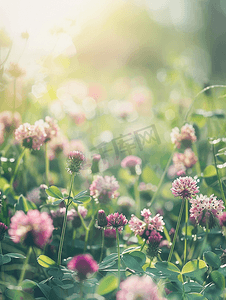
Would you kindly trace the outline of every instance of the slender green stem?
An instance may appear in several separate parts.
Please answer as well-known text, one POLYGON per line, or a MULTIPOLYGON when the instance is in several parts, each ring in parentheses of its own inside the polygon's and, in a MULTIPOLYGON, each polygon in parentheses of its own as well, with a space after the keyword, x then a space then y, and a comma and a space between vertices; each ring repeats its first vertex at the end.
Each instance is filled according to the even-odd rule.
POLYGON ((142 251, 146 243, 146 240, 145 240, 140 249, 140 251, 142 251))
POLYGON ((48 278, 44 272, 43 267, 42 269, 37 260, 37 258, 34 247, 32 245, 32 249, 34 256, 38 271, 39 271, 39 274, 43 273, 44 277, 44 278, 48 278))
POLYGON ((171 260, 175 245, 179 229, 181 221, 183 211, 184 207, 185 200, 183 197, 182 201, 179 215, 176 227, 176 229, 172 245, 170 251, 169 257, 168 258, 168 262, 172 261, 171 260))
POLYGON ((21 161, 25 153, 26 149, 27 148, 24 148, 19 157, 17 161, 16 167, 15 168, 13 176, 11 177, 10 184, 11 189, 13 190, 13 185, 15 178, 17 174, 18 169, 21 161))
POLYGON ((83 282, 82 281, 79 283, 80 287, 80 296, 82 300, 83 298, 83 282))
POLYGON ((140 197, 138 188, 139 182, 138 183, 139 176, 136 176, 136 177, 134 185, 134 194, 136 205, 136 216, 139 217, 140 215, 141 208, 140 207, 140 197))
POLYGON ((66 211, 64 217, 62 230, 60 239, 60 243, 58 253, 58 257, 57 264, 60 265, 61 263, 61 259, 63 247, 64 240, 66 228, 67 220, 67 216, 68 208, 70 204, 69 200, 70 198, 71 193, 74 179, 74 175, 71 176, 70 189, 68 199, 68 203, 66 203, 66 211))
MULTIPOLYGON (((1 268, 1 278, 4 282, 5 280, 4 269, 4 265, 2 265, 1 268)), ((2 255, 3 254, 2 249, 2 244, 0 241, 0 254, 2 255)))
POLYGON ((188 200, 186 197, 185 204, 185 232, 184 247, 184 264, 186 263, 187 253, 187 239, 188 223, 188 200))
POLYGON ((102 260, 104 247, 104 228, 102 228, 101 231, 102 231, 101 234, 102 235, 101 240, 102 238, 101 245, 101 253, 99 261, 99 264, 102 260))
POLYGON ((120 280, 120 270, 121 266, 120 259, 120 248, 119 239, 119 235, 118 228, 116 228, 116 236, 117 242, 118 256, 118 288, 119 290, 120 280))
POLYGON ((213 153, 214 161, 215 166, 217 174, 219 185, 220 185, 221 195, 224 202, 225 207, 226 205, 226 201, 224 192, 220 176, 216 161, 215 151, 214 144, 212 144, 213 153))
POLYGON ((49 186, 49 163, 48 152, 47 143, 45 143, 45 173, 46 181, 46 185, 49 186))
POLYGON ((151 200, 148 204, 148 206, 151 206, 154 202, 158 194, 164 179, 167 171, 171 162, 174 152, 176 147, 175 146, 170 157, 168 161, 164 171, 159 182, 157 189, 151 200))
POLYGON ((18 286, 20 286, 24 278, 26 270, 30 256, 32 251, 32 247, 29 247, 26 258, 24 262, 22 270, 20 276, 18 284, 18 286))

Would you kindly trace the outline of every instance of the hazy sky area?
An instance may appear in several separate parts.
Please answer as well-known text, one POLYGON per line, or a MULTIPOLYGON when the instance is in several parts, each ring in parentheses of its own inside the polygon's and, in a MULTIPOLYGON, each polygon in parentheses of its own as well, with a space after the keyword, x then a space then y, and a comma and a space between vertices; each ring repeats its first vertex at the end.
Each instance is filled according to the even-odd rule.
MULTIPOLYGON (((97 22, 100 17, 105 17, 107 12, 111 11, 111 6, 116 3, 127 2, 123 0, 116 0, 118 1, 106 0, 47 0, 34 1, 28 0, 0 0, 0 28, 4 28, 9 35, 13 42, 12 50, 6 66, 11 62, 19 62, 21 66, 26 69, 27 77, 34 76, 40 68, 38 62, 50 53, 56 56, 63 52, 66 49, 70 47, 69 55, 76 53, 76 45, 73 44, 72 39, 88 22, 97 22), (26 41, 21 38, 21 33, 27 31, 30 36, 24 52, 20 59, 26 41), (55 28, 64 28, 67 33, 58 35, 50 33, 55 28)), ((167 26, 171 23, 180 30, 191 32, 199 30, 202 26, 202 19, 201 8, 197 1, 177 0, 138 0, 135 2, 139 5, 145 4, 153 18, 163 26, 167 26)))

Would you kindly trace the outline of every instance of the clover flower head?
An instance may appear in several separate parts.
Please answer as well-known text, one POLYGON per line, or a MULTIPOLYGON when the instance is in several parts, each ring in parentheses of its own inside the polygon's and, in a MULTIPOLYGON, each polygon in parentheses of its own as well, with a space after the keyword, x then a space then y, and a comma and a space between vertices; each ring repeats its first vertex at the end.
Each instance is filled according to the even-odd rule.
POLYGON ((107 215, 106 217, 105 211, 101 209, 101 210, 98 211, 97 222, 98 227, 101 228, 105 228, 108 224, 107 215))
POLYGON ((86 279, 92 274, 98 271, 98 267, 99 268, 97 263, 92 257, 90 254, 84 254, 82 255, 78 255, 72 258, 67 265, 68 269, 75 271, 77 276, 78 280, 82 281, 86 279))
POLYGON ((112 198, 115 198, 120 194, 116 191, 119 189, 119 185, 118 182, 114 176, 104 176, 104 177, 97 175, 90 186, 90 195, 94 197, 95 201, 101 203, 109 203, 112 198))
POLYGON ((190 220, 196 224, 202 226, 202 227, 206 227, 207 222, 210 229, 216 226, 218 222, 218 219, 222 216, 224 207, 223 202, 222 200, 218 200, 217 197, 212 194, 209 198, 205 195, 200 194, 199 196, 197 195, 195 199, 191 199, 190 201, 191 205, 190 212, 190 220))
POLYGON ((128 222, 130 229, 134 232, 135 236, 137 235, 142 236, 144 232, 146 227, 146 223, 142 221, 134 215, 132 213, 130 221, 128 222))
POLYGON ((144 276, 140 277, 136 275, 132 275, 125 280, 120 283, 120 289, 117 293, 116 296, 116 300, 124 300, 128 299, 133 300, 137 299, 150 300, 163 300, 165 299, 158 295, 158 288, 156 284, 153 281, 150 276, 144 276))
POLYGON ((123 214, 119 214, 117 211, 116 213, 108 215, 107 217, 107 221, 108 221, 107 227, 110 227, 118 229, 118 231, 122 231, 124 226, 128 223, 128 221, 124 215, 123 214))
POLYGON ((67 171, 71 174, 78 174, 82 167, 85 161, 85 158, 84 154, 80 151, 71 151, 68 156, 67 165, 67 171))
POLYGON ((191 146, 191 143, 196 141, 197 139, 195 135, 195 131, 193 126, 187 123, 181 128, 181 133, 178 127, 173 128, 171 134, 171 139, 172 143, 176 145, 177 149, 181 147, 181 143, 183 143, 183 144, 186 148, 191 146))
POLYGON ((180 177, 173 181, 171 190, 174 196, 177 197, 192 199, 192 197, 196 195, 199 191, 199 187, 197 187, 197 180, 196 180, 189 176, 185 176, 187 177, 180 177))
POLYGON ((26 215, 23 211, 17 211, 11 219, 10 228, 8 232, 14 242, 17 243, 21 242, 27 246, 36 246, 42 248, 48 243, 52 234, 54 228, 52 223, 53 222, 50 216, 45 212, 40 212, 37 210, 29 210, 26 215))

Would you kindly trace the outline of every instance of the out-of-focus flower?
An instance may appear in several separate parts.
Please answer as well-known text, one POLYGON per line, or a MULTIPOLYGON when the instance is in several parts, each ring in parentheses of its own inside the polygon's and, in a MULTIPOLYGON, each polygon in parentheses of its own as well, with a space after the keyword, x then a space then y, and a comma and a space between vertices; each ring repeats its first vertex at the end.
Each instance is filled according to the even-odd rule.
POLYGON ((140 168, 142 161, 139 157, 131 155, 126 157, 121 161, 121 167, 124 168, 128 168, 130 171, 132 175, 140 174, 141 172, 140 168))
POLYGON ((128 213, 129 211, 135 207, 135 201, 131 198, 127 196, 122 196, 118 198, 117 204, 118 206, 120 211, 124 214, 128 213))
POLYGON ((190 220, 194 223, 203 227, 206 227, 206 223, 210 229, 214 227, 218 224, 218 218, 222 215, 224 207, 223 202, 222 200, 217 200, 217 197, 212 194, 209 198, 205 195, 200 194, 200 196, 197 195, 195 199, 191 199, 190 201, 191 205, 190 212, 190 220))
POLYGON ((32 202, 36 204, 37 205, 41 204, 42 200, 41 202, 40 195, 40 189, 41 188, 38 187, 34 188, 30 191, 27 194, 27 199, 32 202))
POLYGON ((109 227, 114 228, 119 230, 117 231, 122 231, 124 227, 128 222, 128 221, 124 215, 123 214, 119 214, 117 211, 116 213, 108 215, 107 217, 107 221, 108 221, 107 227, 109 227))
POLYGON ((5 132, 9 134, 13 132, 16 128, 18 128, 21 123, 21 115, 17 112, 14 113, 14 114, 10 111, 2 111, 4 112, 0 113, 0 123, 3 124, 5 132))
POLYGON ((194 153, 190 148, 186 148, 188 149, 185 149, 184 153, 174 153, 173 160, 174 165, 176 173, 178 174, 176 175, 185 174, 186 169, 191 168, 197 162, 197 158, 194 153))
POLYGON ((117 191, 119 189, 119 185, 118 182, 114 176, 104 176, 104 177, 97 175, 90 186, 90 195, 93 196, 96 201, 96 202, 103 203, 109 203, 112 198, 116 198, 119 195, 117 191))
POLYGON ((84 153, 86 152, 86 148, 84 144, 81 140, 77 139, 72 139, 74 140, 69 141, 66 143, 65 143, 63 151, 65 156, 68 156, 71 151, 79 151, 84 153))
POLYGON ((87 210, 84 206, 79 205, 78 207, 78 211, 77 213, 77 211, 74 209, 69 210, 68 215, 68 220, 72 220, 72 225, 74 229, 75 227, 75 229, 80 227, 81 225, 81 220, 79 215, 80 213, 81 216, 83 218, 85 218, 87 214, 88 211, 87 210))
POLYGON ((98 211, 97 222, 97 226, 100 228, 105 228, 107 226, 108 222, 104 209, 103 211, 102 209, 98 211))
POLYGON ((147 183, 147 184, 143 182, 140 182, 139 185, 138 189, 140 190, 138 191, 151 191, 156 192, 157 188, 157 186, 150 183, 147 183))
POLYGON ((45 142, 51 141, 55 136, 56 138, 58 134, 60 129, 59 128, 59 127, 56 120, 48 116, 46 116, 45 119, 45 124, 44 129, 45 127, 46 137, 45 142))
POLYGON ((223 235, 226 236, 226 212, 223 212, 219 217, 218 215, 220 226, 221 226, 223 235))
POLYGON ((197 187, 197 181, 191 177, 189 176, 185 176, 187 177, 180 177, 173 181, 171 190, 174 196, 183 198, 192 199, 199 191, 199 187, 197 187))
POLYGON ((11 63, 8 69, 6 70, 10 75, 11 76, 15 78, 18 78, 24 75, 25 73, 25 71, 21 69, 17 63, 11 63))
POLYGON ((97 263, 92 257, 90 254, 83 254, 85 255, 80 255, 73 257, 67 265, 68 269, 72 270, 76 272, 76 275, 79 281, 82 281, 86 279, 92 274, 98 271, 98 267, 99 268, 97 263))
POLYGON ((178 127, 173 128, 172 132, 171 133, 171 140, 173 144, 175 144, 179 149, 181 146, 181 142, 186 148, 190 148, 193 141, 194 143, 197 139, 195 135, 195 131, 193 126, 187 123, 181 128, 181 133, 178 127))
MULTIPOLYGON (((68 147, 68 143, 69 143, 67 138, 61 134, 58 134, 57 136, 51 139, 48 143, 48 156, 50 160, 52 160, 56 158, 59 154, 65 151, 68 147)), ((66 156, 68 156, 68 155, 70 151, 69 150, 66 156)), ((79 150, 78 148, 77 150, 79 150)))
POLYGON ((4 141, 4 126, 1 122, 0 124, 0 143, 1 145, 4 141))
POLYGON ((45 130, 43 126, 41 124, 31 125, 29 123, 25 123, 21 125, 15 130, 15 138, 18 142, 22 142, 23 146, 26 148, 37 150, 40 150, 40 148, 43 144, 45 140, 46 136, 45 130))
POLYGON ((71 151, 68 156, 67 165, 67 171, 71 174, 75 174, 75 175, 79 173, 85 161, 85 157, 83 153, 80 151, 71 151))
POLYGON ((26 39, 26 41, 29 37, 29 35, 27 31, 26 32, 22 32, 21 34, 21 38, 26 39))
POLYGON ((140 277, 136 275, 133 275, 129 277, 124 281, 120 283, 120 291, 117 292, 116 299, 119 300, 127 300, 125 299, 132 300, 138 299, 143 300, 163 300, 166 298, 163 298, 159 295, 157 286, 152 280, 150 276, 144 276, 140 277))
POLYGON ((12 43, 11 39, 9 37, 4 29, 0 29, 0 47, 9 47, 12 43))
POLYGON ((36 246, 42 248, 48 243, 51 236, 54 228, 52 223, 53 222, 49 215, 45 212, 40 212, 37 210, 28 210, 27 215, 22 211, 17 211, 11 219, 10 228, 8 232, 14 242, 17 243, 21 242, 27 246, 36 246))
POLYGON ((8 228, 4 223, 0 222, 0 242, 4 239, 5 235, 6 232, 8 228))
POLYGON ((106 228, 104 232, 104 236, 107 238, 117 239, 116 238, 116 230, 113 228, 106 228))

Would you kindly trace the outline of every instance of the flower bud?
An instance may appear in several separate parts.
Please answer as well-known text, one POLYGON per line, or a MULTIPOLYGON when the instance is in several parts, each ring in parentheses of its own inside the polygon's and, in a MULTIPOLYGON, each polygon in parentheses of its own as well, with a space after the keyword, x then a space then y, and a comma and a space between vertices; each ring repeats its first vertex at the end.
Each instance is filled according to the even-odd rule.
POLYGON ((67 166, 67 170, 71 175, 74 174, 74 175, 78 174, 81 169, 83 164, 85 160, 85 158, 84 154, 80 151, 71 151, 68 156, 67 166))
POLYGON ((104 210, 100 210, 98 211, 98 215, 97 224, 98 226, 103 228, 107 226, 108 223, 106 215, 104 210))

